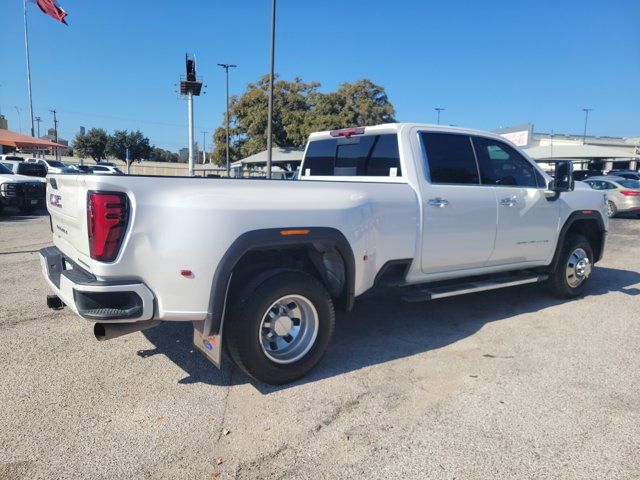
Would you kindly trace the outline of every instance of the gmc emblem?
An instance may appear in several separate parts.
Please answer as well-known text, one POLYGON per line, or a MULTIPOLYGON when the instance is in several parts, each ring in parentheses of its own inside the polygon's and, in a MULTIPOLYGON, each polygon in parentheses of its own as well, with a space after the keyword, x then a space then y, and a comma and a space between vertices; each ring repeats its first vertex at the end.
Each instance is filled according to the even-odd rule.
POLYGON ((60 208, 62 208, 62 197, 59 195, 54 194, 50 194, 49 201, 50 205, 60 208))

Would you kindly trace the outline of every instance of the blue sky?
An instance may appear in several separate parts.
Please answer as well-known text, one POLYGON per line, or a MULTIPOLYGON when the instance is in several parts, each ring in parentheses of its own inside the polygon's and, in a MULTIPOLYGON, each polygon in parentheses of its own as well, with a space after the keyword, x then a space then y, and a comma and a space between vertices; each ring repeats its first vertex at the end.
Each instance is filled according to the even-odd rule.
MULTIPOLYGON (((602 1, 402 1, 278 1, 276 52, 276 71, 284 78, 300 77, 321 83, 323 91, 333 90, 341 83, 367 77, 385 87, 401 121, 435 122, 434 107, 444 107, 442 123, 485 129, 533 121, 536 131, 582 133, 585 107, 592 107, 588 132, 599 135, 640 136, 640 2, 636 0, 602 1)), ((223 71, 215 64, 222 62, 239 64, 231 76, 231 93, 241 93, 246 85, 268 71, 270 0, 108 1, 58 0, 68 13, 68 28, 41 13, 32 3, 29 7, 31 57, 35 114, 43 117, 42 130, 52 126, 51 107, 58 110, 61 137, 72 139, 80 125, 91 127, 141 129, 155 145, 175 151, 186 144, 186 103, 176 97, 174 84, 184 69, 184 52, 194 52, 209 92, 196 100, 196 138, 201 142, 203 130, 211 131, 221 123, 225 100, 223 71)), ((28 103, 26 89, 21 0, 1 0, 0 52, 4 61, 0 78, 0 108, 14 130, 19 130, 16 106, 21 109, 22 131, 28 133, 28 103)))

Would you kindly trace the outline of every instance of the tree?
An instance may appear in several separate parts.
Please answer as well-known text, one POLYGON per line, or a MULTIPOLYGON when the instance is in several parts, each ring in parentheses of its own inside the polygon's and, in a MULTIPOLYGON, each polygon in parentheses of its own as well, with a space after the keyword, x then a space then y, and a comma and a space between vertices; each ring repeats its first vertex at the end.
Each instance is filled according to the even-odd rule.
POLYGON ((108 134, 104 129, 96 128, 92 128, 83 135, 79 134, 74 138, 73 146, 75 154, 81 157, 90 157, 97 163, 106 159, 106 151, 109 138, 108 134))
MULTIPOLYGON (((233 159, 243 158, 266 149, 266 135, 268 119, 268 89, 269 81, 268 76, 263 76, 258 82, 248 84, 245 93, 240 97, 233 96, 230 100, 230 154, 233 159)), ((274 83, 274 99, 273 136, 275 145, 287 146, 300 144, 304 133, 304 117, 312 107, 310 94, 318 88, 319 84, 314 82, 306 83, 295 77, 292 81, 279 80, 274 83)), ((216 163, 224 163, 226 156, 226 130, 225 121, 223 117, 223 125, 214 131, 213 140, 216 146, 213 152, 213 158, 216 163)))
POLYGON ((178 162, 179 158, 176 153, 153 146, 151 149, 148 160, 156 162, 178 162))
POLYGON ((146 159, 150 156, 152 149, 148 139, 138 130, 130 132, 126 130, 116 130, 110 138, 107 147, 108 154, 120 160, 126 161, 127 157, 127 148, 129 151, 129 164, 137 160, 146 159))
MULTIPOLYGON (((343 83, 336 92, 322 93, 318 91, 320 84, 316 82, 307 83, 298 77, 291 81, 279 80, 274 83, 273 139, 274 145, 285 147, 299 147, 305 144, 310 133, 316 131, 393 122, 395 111, 382 87, 365 78, 352 83, 343 83)), ((249 84, 241 97, 232 96, 230 100, 230 156, 233 160, 246 157, 266 149, 266 137, 268 117, 268 77, 264 76, 258 82, 249 84)), ((221 164, 226 160, 226 118, 223 123, 212 135, 215 146, 213 153, 214 162, 221 164)))

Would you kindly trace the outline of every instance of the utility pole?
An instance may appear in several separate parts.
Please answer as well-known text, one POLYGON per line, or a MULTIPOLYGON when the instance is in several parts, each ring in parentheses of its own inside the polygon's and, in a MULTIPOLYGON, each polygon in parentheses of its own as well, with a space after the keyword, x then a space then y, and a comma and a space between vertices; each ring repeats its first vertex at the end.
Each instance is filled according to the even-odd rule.
POLYGON ((438 126, 440 124, 440 120, 441 112, 445 110, 446 109, 441 107, 437 107, 433 109, 437 111, 437 122, 438 126))
POLYGON ((206 137, 207 131, 201 131, 201 132, 203 135, 202 154, 203 152, 203 166, 206 162, 206 137))
POLYGON ((230 144, 229 125, 230 121, 229 116, 229 68, 236 68, 238 65, 218 63, 218 66, 224 68, 226 73, 226 163, 227 177, 230 177, 230 144))
POLYGON ((593 108, 584 108, 581 110, 585 112, 585 119, 583 135, 583 144, 587 143, 586 142, 586 137, 588 121, 589 112, 593 110, 593 108))
POLYGON ((42 120, 41 117, 37 116, 34 119, 34 120, 37 124, 37 135, 39 139, 40 137, 40 124, 42 120))
MULTIPOLYGON (((54 126, 54 131, 55 143, 58 143, 58 126, 57 115, 56 117, 57 111, 53 109, 49 111, 53 114, 54 126)), ((60 156, 59 158, 60 153, 59 149, 54 147, 55 157, 58 160, 60 160, 60 156)))
POLYGON ((274 63, 274 57, 276 17, 276 0, 272 0, 271 29, 270 54, 270 73, 268 105, 268 121, 267 144, 267 179, 271 179, 272 161, 272 133, 273 111, 274 63))
POLYGON ((27 76, 28 96, 29 100, 30 120, 30 126, 31 136, 34 137, 34 118, 33 111, 32 92, 31 85, 30 62, 29 46, 28 37, 27 10, 27 0, 23 0, 24 18, 24 34, 25 42, 26 60, 27 76))
POLYGON ((58 126, 57 115, 56 117, 57 111, 54 109, 50 110, 50 111, 53 115, 54 129, 54 133, 55 143, 59 142, 58 141, 58 131, 57 124, 58 126))

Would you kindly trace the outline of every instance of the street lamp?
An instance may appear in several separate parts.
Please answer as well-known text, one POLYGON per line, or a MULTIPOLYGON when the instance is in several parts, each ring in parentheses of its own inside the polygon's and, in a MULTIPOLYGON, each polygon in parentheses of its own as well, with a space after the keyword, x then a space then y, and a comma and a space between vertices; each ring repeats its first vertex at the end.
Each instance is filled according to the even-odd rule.
POLYGON ((433 109, 437 111, 437 122, 438 126, 440 124, 440 120, 441 112, 445 110, 446 109, 441 107, 437 107, 433 109))
POLYGON ((270 51, 270 72, 268 104, 268 121, 267 144, 267 179, 271 179, 272 159, 272 132, 273 110, 273 93, 274 71, 274 58, 275 36, 276 4, 276 0, 272 0, 271 28, 270 51))
POLYGON ((19 128, 21 134, 22 132, 21 115, 20 110, 18 106, 16 106, 14 107, 18 115, 19 124, 19 128))
POLYGON ((581 110, 585 112, 585 120, 583 136, 583 144, 587 143, 586 142, 586 136, 587 130, 588 118, 589 112, 593 110, 593 108, 584 108, 581 110))
POLYGON ((220 63, 217 65, 225 69, 226 77, 226 163, 227 177, 231 176, 230 175, 230 154, 229 150, 230 146, 229 133, 229 68, 236 68, 237 65, 220 63))

